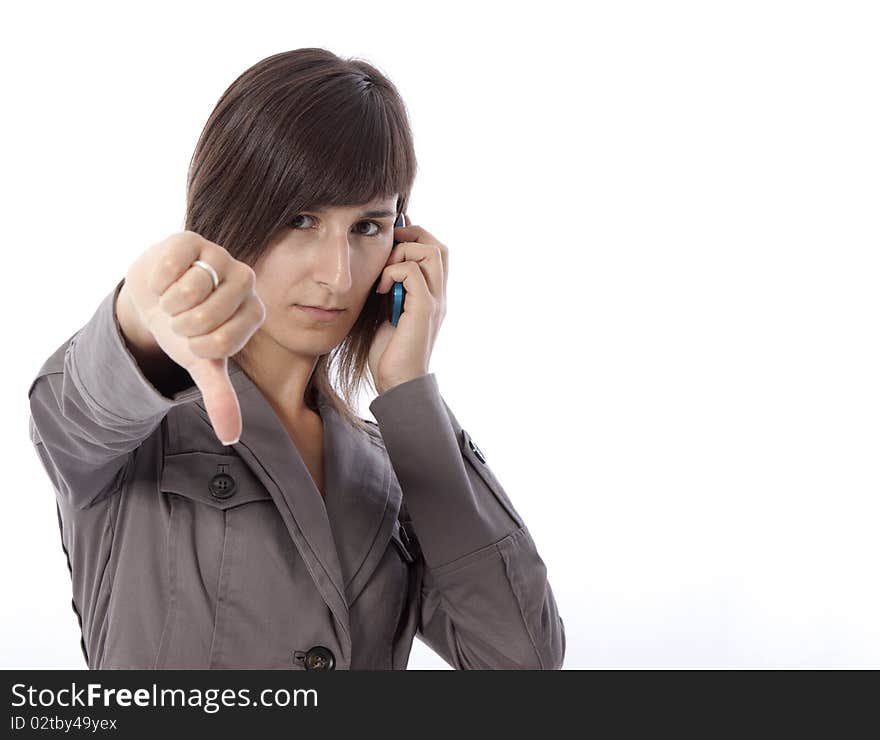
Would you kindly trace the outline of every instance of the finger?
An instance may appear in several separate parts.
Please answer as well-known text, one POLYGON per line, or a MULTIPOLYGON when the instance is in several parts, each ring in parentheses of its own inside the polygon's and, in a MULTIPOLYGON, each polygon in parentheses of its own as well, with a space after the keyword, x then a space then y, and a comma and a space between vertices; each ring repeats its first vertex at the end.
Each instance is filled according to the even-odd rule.
POLYGON ((408 214, 409 213, 404 213, 405 226, 410 226, 412 222, 408 214))
MULTIPOLYGON (((236 263, 242 265, 241 269, 234 267, 223 279, 216 290, 211 290, 205 299, 188 310, 177 313, 167 312, 174 316, 170 326, 178 335, 189 337, 198 336, 210 333, 229 320, 253 292, 255 277, 253 270, 241 263, 236 263)), ((167 295, 176 289, 176 286, 168 290, 167 295)), ((162 301, 166 300, 164 295, 162 301)))
POLYGON ((207 412, 213 428, 222 444, 231 444, 240 438, 242 427, 241 411, 238 399, 228 374, 228 357, 220 359, 200 359, 191 366, 188 371, 201 392, 207 412))
POLYGON ((161 295, 189 269, 193 261, 199 258, 203 247, 203 238, 194 232, 186 231, 174 235, 165 241, 162 246, 162 253, 152 273, 149 277, 149 287, 157 295, 161 295))
POLYGON ((401 242, 413 242, 421 244, 433 244, 439 247, 441 256, 443 280, 443 294, 445 295, 447 281, 449 260, 448 252, 448 248, 433 235, 421 226, 408 224, 403 227, 395 227, 394 232, 394 239, 401 242))
POLYGON ((423 271, 415 261, 400 262, 387 265, 383 271, 378 292, 387 292, 393 282, 402 282, 406 293, 404 313, 417 313, 421 312, 428 314, 432 308, 428 304, 434 300, 430 292, 423 271), (383 283, 389 287, 382 288, 383 283))
POLYGON ((183 231, 169 239, 150 279, 150 287, 160 296, 186 275, 186 283, 193 280, 192 286, 198 285, 203 292, 213 288, 213 281, 210 274, 202 268, 193 265, 194 260, 202 260, 213 267, 221 281, 232 259, 225 249, 191 231, 183 231))
POLYGON ((442 242, 421 226, 417 225, 407 224, 408 225, 395 227, 395 238, 399 240, 411 241, 421 243, 431 243, 441 245, 442 242))
POLYGON ((176 316, 181 313, 202 305, 211 294, 223 290, 225 295, 229 287, 225 285, 228 278, 218 268, 211 265, 218 272, 219 284, 215 291, 212 277, 206 269, 193 264, 186 270, 182 276, 168 287, 161 295, 159 303, 163 311, 171 316, 176 316))
POLYGON ((252 294, 241 305, 232 317, 214 330, 202 335, 188 337, 189 348, 193 354, 201 358, 210 359, 218 359, 230 356, 240 351, 263 322, 265 315, 265 309, 259 298, 252 294))
MULTIPOLYGON (((442 251, 436 244, 421 244, 414 242, 402 242, 393 247, 387 264, 400 264, 408 262, 415 262, 422 272, 429 290, 438 300, 442 299, 445 289, 445 268, 442 251)), ((390 289, 393 278, 388 277, 389 273, 385 271, 379 279, 378 290, 383 293, 390 289)))

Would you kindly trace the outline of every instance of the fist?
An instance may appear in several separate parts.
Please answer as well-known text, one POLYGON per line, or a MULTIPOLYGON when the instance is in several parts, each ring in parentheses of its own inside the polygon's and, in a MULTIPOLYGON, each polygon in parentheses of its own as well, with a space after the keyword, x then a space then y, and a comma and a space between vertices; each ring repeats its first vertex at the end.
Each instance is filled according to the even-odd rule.
POLYGON ((233 258, 225 249, 189 230, 174 234, 149 248, 129 267, 123 287, 140 331, 149 333, 162 350, 177 364, 186 369, 201 392, 214 431, 223 444, 231 444, 240 437, 242 426, 240 406, 227 372, 227 358, 241 350, 264 321, 266 310, 255 289, 255 272, 249 265, 233 258), (215 290, 210 272, 192 263, 201 260, 212 266, 219 276, 219 284, 215 290))

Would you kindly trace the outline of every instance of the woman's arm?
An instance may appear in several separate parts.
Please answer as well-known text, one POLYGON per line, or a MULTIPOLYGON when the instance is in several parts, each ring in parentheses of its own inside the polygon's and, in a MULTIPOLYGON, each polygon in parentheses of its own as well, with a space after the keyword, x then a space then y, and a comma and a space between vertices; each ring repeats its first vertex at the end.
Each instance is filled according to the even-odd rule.
POLYGON ((426 565, 421 597, 419 637, 456 669, 559 669, 565 653, 564 627, 547 576, 546 568, 526 527, 478 449, 441 397, 435 375, 430 373, 395 386, 374 399, 370 405, 403 492, 404 500, 426 565))
POLYGON ((185 370, 175 375, 169 357, 159 357, 141 335, 127 336, 120 323, 126 315, 124 307, 120 318, 116 314, 117 301, 124 282, 124 278, 105 297, 90 320, 54 352, 42 366, 28 391, 30 406, 29 430, 32 442, 61 499, 72 508, 84 509, 105 495, 118 489, 132 453, 154 430, 172 407, 198 397, 201 391, 192 383, 184 382, 185 370), (170 394, 175 383, 183 389, 169 397, 158 390, 154 381, 170 394))

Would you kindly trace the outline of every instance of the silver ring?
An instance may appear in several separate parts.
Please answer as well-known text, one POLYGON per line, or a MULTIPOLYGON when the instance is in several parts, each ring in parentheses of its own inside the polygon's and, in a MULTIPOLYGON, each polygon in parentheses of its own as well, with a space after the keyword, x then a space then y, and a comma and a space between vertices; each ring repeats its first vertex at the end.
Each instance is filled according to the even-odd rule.
POLYGON ((206 270, 210 275, 212 279, 213 283, 213 289, 217 288, 219 284, 219 278, 218 274, 214 268, 209 264, 201 260, 197 260, 192 263, 193 266, 197 266, 202 268, 206 270))

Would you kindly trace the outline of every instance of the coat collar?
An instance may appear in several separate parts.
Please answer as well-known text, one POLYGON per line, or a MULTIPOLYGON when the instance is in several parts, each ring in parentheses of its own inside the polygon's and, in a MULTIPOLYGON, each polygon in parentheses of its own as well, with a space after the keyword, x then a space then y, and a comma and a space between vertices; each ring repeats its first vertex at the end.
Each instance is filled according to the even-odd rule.
MULTIPOLYGON (((401 504, 402 494, 384 447, 369 433, 355 428, 345 420, 326 398, 319 396, 318 407, 323 423, 325 497, 321 496, 299 452, 273 408, 260 389, 234 359, 228 358, 228 374, 239 401, 242 417, 242 431, 239 441, 231 446, 266 487, 275 502, 290 535, 324 599, 340 623, 349 634, 348 610, 369 579, 387 548, 401 504)), ((191 405, 218 445, 201 396, 191 405)))

